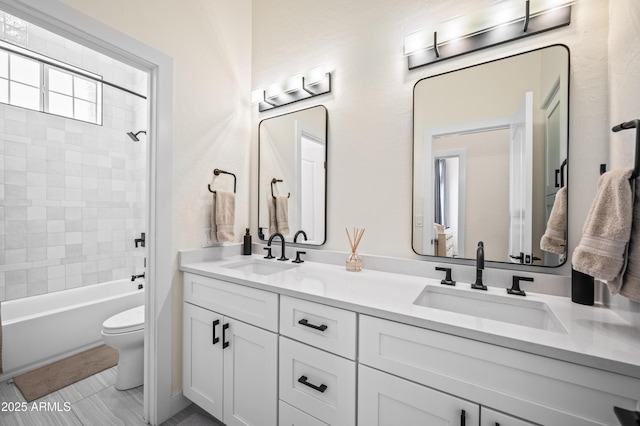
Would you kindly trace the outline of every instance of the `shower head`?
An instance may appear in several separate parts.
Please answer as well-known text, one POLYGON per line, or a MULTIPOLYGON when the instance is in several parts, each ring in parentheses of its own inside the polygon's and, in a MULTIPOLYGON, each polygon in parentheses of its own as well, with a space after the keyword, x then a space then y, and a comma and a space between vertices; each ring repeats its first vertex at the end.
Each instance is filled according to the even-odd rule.
POLYGON ((127 132, 127 135, 135 142, 139 141, 140 140, 138 137, 139 134, 142 133, 146 135, 146 131, 139 131, 135 133, 131 132, 127 132))

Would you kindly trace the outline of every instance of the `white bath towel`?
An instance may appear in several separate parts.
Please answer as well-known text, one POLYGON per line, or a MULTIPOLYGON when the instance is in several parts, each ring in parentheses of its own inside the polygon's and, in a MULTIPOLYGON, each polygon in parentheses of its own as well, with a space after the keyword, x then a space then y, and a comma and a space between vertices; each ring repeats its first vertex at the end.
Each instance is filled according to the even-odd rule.
POLYGON ((574 269, 603 281, 611 281, 619 275, 624 265, 625 250, 631 234, 632 214, 632 193, 629 179, 632 173, 632 169, 609 171, 600 176, 596 195, 587 216, 583 229, 583 235, 580 243, 573 253, 572 261, 574 269))
POLYGON ((289 227, 288 218, 288 197, 283 195, 277 195, 275 199, 275 206, 276 216, 277 230, 283 235, 288 235, 290 231, 289 227))
POLYGON ((540 243, 540 248, 545 251, 557 254, 564 254, 566 249, 566 235, 567 213, 567 196, 566 187, 562 187, 556 194, 555 200, 549 216, 545 233, 542 237, 540 243))
POLYGON ((215 220, 217 242, 234 241, 235 210, 235 193, 224 190, 216 190, 215 199, 215 220))
POLYGON ((607 283, 610 290, 613 294, 619 294, 626 297, 635 302, 640 302, 640 186, 637 181, 634 181, 635 193, 633 208, 632 227, 625 266, 619 276, 607 283))

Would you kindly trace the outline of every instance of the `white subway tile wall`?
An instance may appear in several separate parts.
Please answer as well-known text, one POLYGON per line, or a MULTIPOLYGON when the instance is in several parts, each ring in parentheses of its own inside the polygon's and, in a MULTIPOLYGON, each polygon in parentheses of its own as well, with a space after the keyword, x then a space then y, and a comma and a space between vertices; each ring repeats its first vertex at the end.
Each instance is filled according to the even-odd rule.
MULTIPOLYGON (((144 270, 144 248, 135 248, 134 241, 146 228, 144 213, 146 198, 146 138, 134 143, 125 134, 130 131, 146 130, 147 104, 145 100, 104 84, 103 89, 103 122, 101 126, 0 103, 0 301, 9 300, 129 277, 144 270)), ((47 56, 101 75, 107 80, 142 94, 147 92, 147 77, 145 73, 30 24, 0 12, 0 38, 47 56)))

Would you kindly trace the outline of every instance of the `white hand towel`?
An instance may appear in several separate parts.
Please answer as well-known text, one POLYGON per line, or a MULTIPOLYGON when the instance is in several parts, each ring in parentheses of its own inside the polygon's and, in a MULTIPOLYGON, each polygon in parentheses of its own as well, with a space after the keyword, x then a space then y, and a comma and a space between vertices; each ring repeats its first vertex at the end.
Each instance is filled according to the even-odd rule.
POLYGON ((210 238, 213 243, 218 242, 217 232, 216 217, 216 193, 212 193, 212 205, 210 219, 211 230, 210 234, 210 238))
POLYGON ((545 251, 557 254, 564 254, 566 249, 566 234, 567 212, 567 198, 566 187, 562 187, 556 194, 555 200, 549 217, 546 230, 540 241, 540 248, 545 251))
POLYGON ((278 232, 276 214, 276 199, 272 195, 268 194, 267 197, 267 203, 269 218, 269 236, 277 232, 278 232))
POLYGON ((600 280, 611 281, 619 275, 623 267, 625 250, 630 237, 632 220, 632 193, 629 179, 632 173, 632 169, 609 171, 600 176, 596 195, 587 216, 583 229, 583 235, 580 243, 573 253, 572 261, 574 269, 600 280))
POLYGON ((216 190, 215 223, 217 229, 216 233, 218 242, 233 241, 234 237, 235 211, 235 195, 233 192, 224 190, 216 190))
POLYGON ((640 302, 640 186, 637 181, 634 182, 635 190, 635 196, 633 210, 633 221, 626 262, 626 266, 620 275, 613 280, 607 283, 610 290, 613 294, 619 294, 626 297, 635 302, 640 302))
POLYGON ((275 205, 277 229, 282 235, 288 235, 290 231, 289 227, 288 218, 288 197, 283 195, 277 195, 275 199, 275 205))

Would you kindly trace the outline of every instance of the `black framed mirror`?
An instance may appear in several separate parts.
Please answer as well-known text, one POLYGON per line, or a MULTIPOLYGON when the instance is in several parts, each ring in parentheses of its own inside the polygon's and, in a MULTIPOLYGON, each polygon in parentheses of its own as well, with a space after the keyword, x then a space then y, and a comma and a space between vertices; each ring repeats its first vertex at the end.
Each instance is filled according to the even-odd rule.
POLYGON ((413 220, 412 245, 415 252, 422 255, 466 259, 475 259, 477 242, 484 241, 485 259, 489 261, 551 267, 563 265, 567 252, 558 254, 541 249, 540 243, 558 190, 568 185, 569 51, 565 45, 554 45, 501 59, 425 78, 417 82, 414 88, 413 195, 413 220))
POLYGON ((326 239, 327 136, 328 124, 328 112, 324 106, 320 105, 261 120, 259 127, 258 160, 258 216, 259 238, 267 239, 275 232, 281 233, 286 240, 309 245, 323 245, 326 239))

